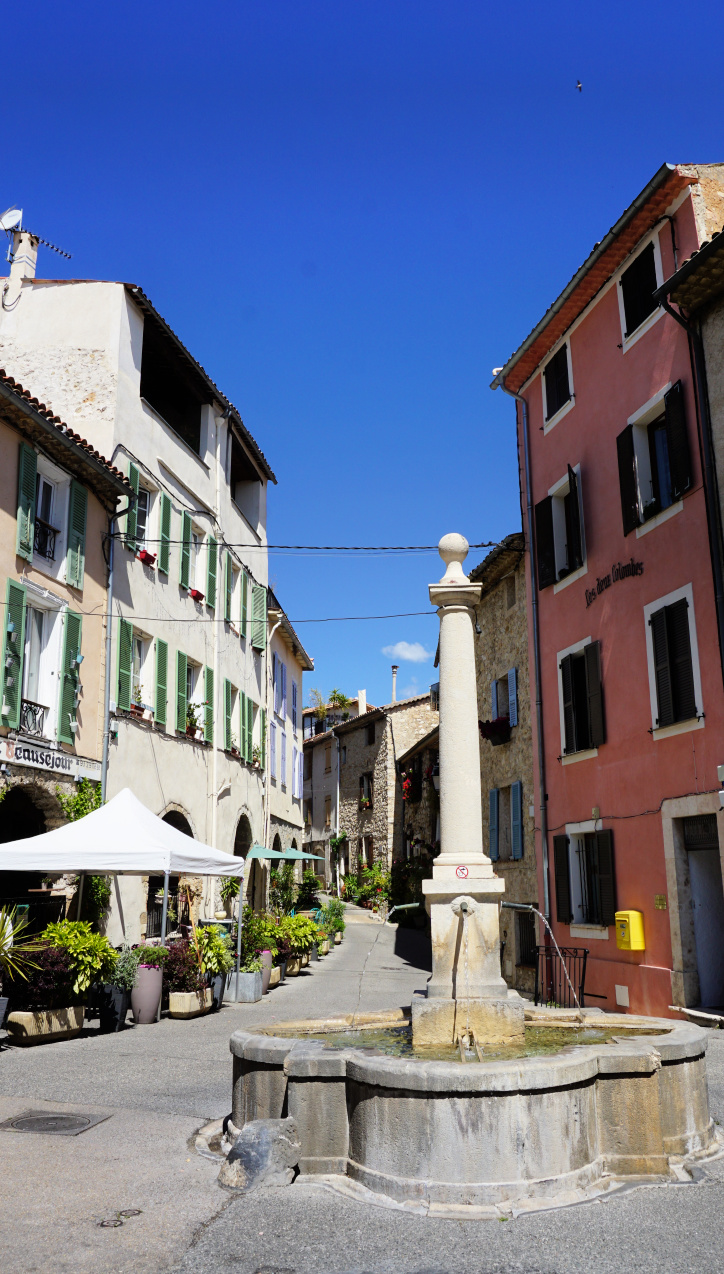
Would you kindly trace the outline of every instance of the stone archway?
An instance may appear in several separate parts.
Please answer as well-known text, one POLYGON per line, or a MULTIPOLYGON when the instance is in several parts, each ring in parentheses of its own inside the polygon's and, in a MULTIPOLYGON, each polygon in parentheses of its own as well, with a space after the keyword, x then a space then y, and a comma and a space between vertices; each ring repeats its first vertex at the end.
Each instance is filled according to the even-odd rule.
MULTIPOLYGON (((37 798, 37 792, 32 785, 16 784, 8 789, 0 805, 0 844, 39 835, 48 830, 46 814, 37 798)), ((43 874, 21 870, 0 872, 0 902, 14 900, 27 902, 28 891, 41 889, 43 874)), ((46 802, 49 798, 43 792, 46 802)))
POLYGON ((282 848, 281 838, 278 832, 274 836, 272 847, 273 851, 279 853, 283 852, 283 846, 282 848))
MULTIPOLYGON (((249 868, 245 874, 246 878, 245 897, 253 910, 262 910, 264 905, 265 890, 264 869, 260 860, 252 859, 249 868)), ((239 856, 246 859, 253 842, 253 835, 251 823, 247 815, 242 812, 237 825, 234 843, 234 855, 239 856)))
POLYGON ((162 820, 177 830, 194 839, 194 833, 188 820, 184 814, 178 809, 170 809, 162 816, 162 820))

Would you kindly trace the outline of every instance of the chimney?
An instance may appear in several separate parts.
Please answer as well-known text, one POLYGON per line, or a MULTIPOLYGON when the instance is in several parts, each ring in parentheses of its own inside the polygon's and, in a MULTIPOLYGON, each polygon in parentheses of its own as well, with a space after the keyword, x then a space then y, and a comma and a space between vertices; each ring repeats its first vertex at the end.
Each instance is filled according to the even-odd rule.
POLYGON ((18 300, 22 289, 22 280, 26 278, 34 278, 36 273, 39 239, 28 232, 23 230, 15 230, 13 234, 13 253, 9 276, 4 288, 3 303, 5 309, 13 309, 18 300))
POLYGON ((399 665, 392 665, 391 669, 392 671, 392 693, 391 702, 394 703, 396 702, 396 694, 397 676, 399 665))
POLYGON ((358 690, 358 713, 360 716, 366 713, 367 709, 366 690, 358 690))

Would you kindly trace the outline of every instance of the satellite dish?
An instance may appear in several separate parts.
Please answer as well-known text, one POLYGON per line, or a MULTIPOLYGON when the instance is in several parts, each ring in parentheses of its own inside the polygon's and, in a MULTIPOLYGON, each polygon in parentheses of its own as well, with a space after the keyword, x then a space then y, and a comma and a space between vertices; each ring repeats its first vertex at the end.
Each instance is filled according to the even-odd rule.
POLYGON ((18 209, 13 206, 4 212, 0 218, 0 227, 4 230, 9 231, 21 224, 23 214, 22 209, 18 209))

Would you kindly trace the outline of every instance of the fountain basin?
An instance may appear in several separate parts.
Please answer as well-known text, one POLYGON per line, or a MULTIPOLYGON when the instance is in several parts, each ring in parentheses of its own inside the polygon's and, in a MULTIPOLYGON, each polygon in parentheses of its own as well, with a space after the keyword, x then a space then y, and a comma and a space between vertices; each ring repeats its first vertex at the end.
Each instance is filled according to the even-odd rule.
MULTIPOLYGON (((352 1183, 396 1203, 446 1215, 446 1209, 507 1213, 520 1206, 565 1203, 633 1178, 665 1180, 680 1173, 686 1160, 717 1152, 719 1145, 709 1114, 705 1064, 706 1032, 699 1027, 658 1019, 537 1009, 525 1011, 528 1020, 569 1025, 576 1016, 586 1024, 620 1028, 620 1036, 605 1043, 572 1047, 544 1056, 469 1063, 388 1056, 364 1048, 334 1049, 308 1035, 350 1029, 351 1018, 285 1025, 285 1033, 238 1031, 230 1038, 234 1075, 231 1137, 250 1119, 295 1117, 302 1146, 300 1173, 323 1175, 329 1184, 352 1183), (667 1032, 625 1038, 630 1029, 667 1032)), ((404 1011, 355 1019, 354 1026, 393 1026, 407 1020, 404 1011)))

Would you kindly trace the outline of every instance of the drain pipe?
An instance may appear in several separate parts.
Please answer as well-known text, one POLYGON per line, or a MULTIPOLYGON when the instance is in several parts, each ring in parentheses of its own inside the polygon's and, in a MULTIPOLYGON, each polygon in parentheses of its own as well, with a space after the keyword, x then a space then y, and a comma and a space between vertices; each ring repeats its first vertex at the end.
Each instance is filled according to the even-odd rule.
POLYGON ((522 406, 523 447, 524 457, 526 510, 530 555, 530 588, 532 619, 535 690, 536 731, 540 801, 540 824, 543 876, 544 911, 546 919, 551 917, 550 904, 549 864, 547 834, 547 817, 545 771, 545 758, 543 744, 542 698, 538 600, 538 590, 536 572, 535 536, 532 499, 528 406, 524 396, 509 390, 502 381, 500 385, 504 392, 515 399, 522 406))

